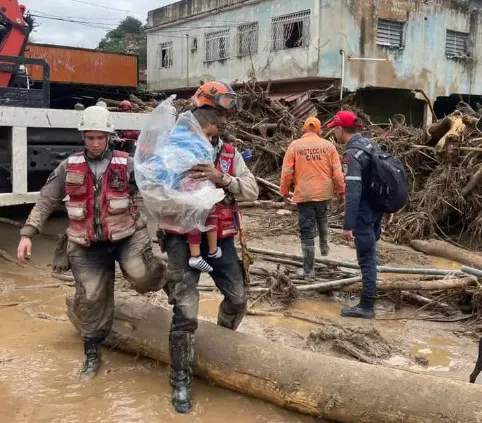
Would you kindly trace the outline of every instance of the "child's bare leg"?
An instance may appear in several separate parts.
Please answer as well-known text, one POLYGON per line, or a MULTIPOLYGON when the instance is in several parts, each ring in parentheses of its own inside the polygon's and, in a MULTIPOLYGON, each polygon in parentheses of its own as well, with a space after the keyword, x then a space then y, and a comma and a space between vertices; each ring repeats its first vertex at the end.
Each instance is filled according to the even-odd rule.
POLYGON ((211 272, 213 269, 203 258, 201 255, 201 250, 200 246, 201 236, 200 232, 194 231, 188 234, 188 239, 190 254, 191 256, 189 260, 189 266, 193 268, 202 272, 211 272))
POLYGON ((190 254, 192 258, 195 258, 201 256, 201 253, 200 244, 189 244, 190 254))
POLYGON ((217 232, 218 231, 214 230, 207 233, 208 247, 209 250, 208 255, 209 258, 220 258, 222 255, 222 251, 220 247, 218 247, 217 242, 217 232))
POLYGON ((209 254, 215 254, 218 247, 217 244, 217 233, 216 231, 212 231, 207 233, 207 238, 208 244, 209 254))

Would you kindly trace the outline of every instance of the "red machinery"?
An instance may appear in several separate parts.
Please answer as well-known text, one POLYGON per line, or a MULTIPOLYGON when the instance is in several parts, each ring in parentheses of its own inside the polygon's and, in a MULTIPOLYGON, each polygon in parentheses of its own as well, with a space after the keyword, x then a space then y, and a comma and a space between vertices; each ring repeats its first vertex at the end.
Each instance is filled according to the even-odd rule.
POLYGON ((0 105, 27 107, 48 107, 50 103, 50 95, 49 66, 44 60, 23 57, 30 33, 33 28, 33 20, 24 5, 19 5, 18 0, 0 0, 0 105), (26 64, 43 67, 43 83, 41 89, 31 89, 25 66, 26 64))

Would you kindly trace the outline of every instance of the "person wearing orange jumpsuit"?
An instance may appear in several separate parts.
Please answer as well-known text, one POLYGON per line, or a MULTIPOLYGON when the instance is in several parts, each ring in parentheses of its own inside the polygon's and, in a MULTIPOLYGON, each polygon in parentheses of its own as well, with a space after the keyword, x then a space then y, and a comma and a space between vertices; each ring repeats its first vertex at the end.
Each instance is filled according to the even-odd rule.
POLYGON ((290 187, 294 186, 294 195, 292 201, 297 204, 299 215, 299 227, 303 258, 303 268, 299 272, 299 276, 308 277, 314 277, 315 238, 318 231, 321 256, 329 255, 328 236, 328 211, 332 199, 336 196, 343 202, 345 185, 339 156, 334 145, 321 137, 321 122, 316 118, 310 117, 304 123, 302 137, 292 142, 289 146, 285 155, 283 163, 280 187, 280 193, 289 202, 290 187))

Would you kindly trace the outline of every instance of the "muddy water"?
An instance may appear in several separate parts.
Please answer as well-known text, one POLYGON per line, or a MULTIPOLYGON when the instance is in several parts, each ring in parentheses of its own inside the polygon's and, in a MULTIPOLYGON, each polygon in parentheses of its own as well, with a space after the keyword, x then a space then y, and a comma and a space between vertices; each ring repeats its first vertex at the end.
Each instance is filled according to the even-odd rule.
MULTIPOLYGON (((216 387, 200 379, 194 379, 193 390, 195 404, 192 414, 181 416, 173 412, 170 401, 167 367, 151 360, 135 357, 112 350, 103 350, 104 363, 97 378, 87 382, 80 382, 77 377, 83 357, 83 349, 81 339, 65 316, 65 296, 73 289, 62 286, 51 288, 39 287, 59 283, 54 279, 50 279, 44 265, 51 262, 54 240, 38 236, 34 241, 34 246, 31 264, 27 270, 1 261, 0 276, 0 339, 0 414, 2 423, 77 423, 111 423, 166 423, 175 422, 198 423, 252 423, 313 423, 320 420, 290 412, 270 404, 216 387)), ((1 225, 2 236, 0 246, 13 255, 18 241, 18 228, 7 225, 1 225)), ((61 218, 49 221, 46 231, 55 235, 65 224, 65 220, 61 218)))
MULTIPOLYGON (((167 381, 167 368, 150 360, 137 358, 114 351, 104 351, 105 362, 98 377, 88 382, 80 382, 77 377, 83 355, 81 340, 65 317, 64 307, 66 288, 13 290, 10 284, 6 291, 0 294, 0 318, 4 323, 0 328, 0 414, 3 422, 120 422, 187 422, 204 423, 239 422, 300 423, 315 422, 313 418, 298 415, 260 401, 218 388, 198 379, 194 383, 195 408, 189 416, 180 416, 173 413, 170 404, 170 388, 167 381), (19 302, 18 306, 9 306, 19 302)), ((50 282, 33 277, 15 281, 17 288, 50 282)))

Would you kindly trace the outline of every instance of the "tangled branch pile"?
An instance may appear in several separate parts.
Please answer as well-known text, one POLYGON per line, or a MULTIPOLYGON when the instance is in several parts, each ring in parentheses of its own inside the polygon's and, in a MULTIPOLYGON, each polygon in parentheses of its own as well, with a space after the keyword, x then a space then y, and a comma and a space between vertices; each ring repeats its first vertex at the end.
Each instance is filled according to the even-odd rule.
MULTIPOLYGON (((482 151, 482 139, 475 126, 477 119, 475 112, 465 113, 458 110, 434 124, 425 131, 396 123, 385 129, 376 128, 365 135, 377 140, 381 146, 404 163, 409 178, 410 192, 409 203, 396 217, 393 233, 394 239, 401 242, 430 237, 437 235, 452 239, 476 249, 481 245, 482 225, 482 189, 479 183, 482 179, 482 170, 480 158, 482 151)), ((471 111, 464 103, 458 107, 471 111)))

